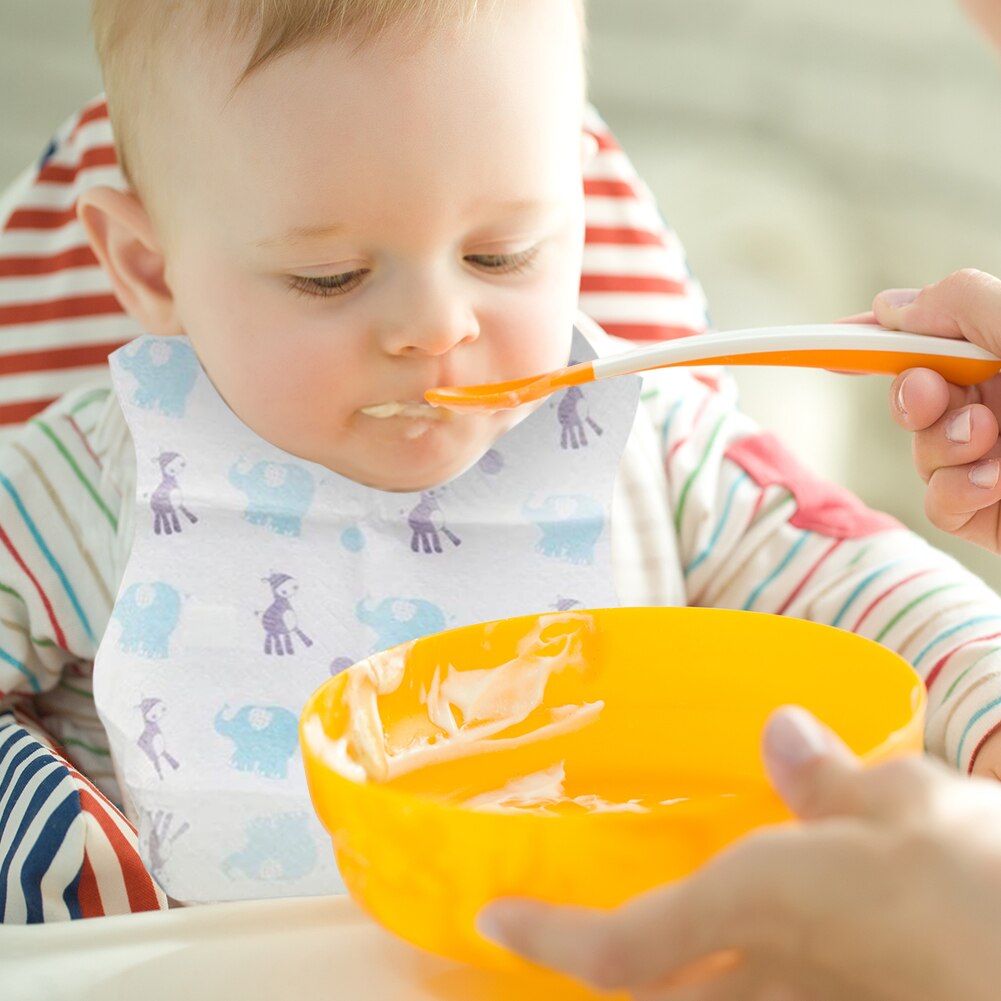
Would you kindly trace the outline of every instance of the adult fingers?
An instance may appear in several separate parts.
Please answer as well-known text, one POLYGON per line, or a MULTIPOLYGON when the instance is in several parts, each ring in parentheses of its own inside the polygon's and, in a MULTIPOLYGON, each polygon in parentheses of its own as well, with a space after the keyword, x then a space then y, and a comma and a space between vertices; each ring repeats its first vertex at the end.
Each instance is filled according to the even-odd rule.
POLYGON ((949 337, 962 337, 996 354, 1001 354, 1001 281, 990 275, 972 268, 956 272, 939 282, 920 290, 904 289, 887 290, 878 294, 873 301, 873 311, 879 323, 889 328, 949 337))
POLYGON ((917 756, 896 759, 867 769, 835 734, 804 709, 795 705, 777 709, 767 721, 763 738, 763 750, 766 769, 777 792, 798 817, 809 820, 840 816, 881 821, 908 816, 920 811, 935 793, 939 779, 917 756))
POLYGON ((998 422, 996 416, 986 407, 975 404, 946 412, 936 423, 914 435, 913 450, 915 468, 924 481, 928 482, 934 473, 944 467, 964 466, 984 458, 998 443, 998 422))
POLYGON ((947 382, 942 376, 928 369, 909 369, 896 377, 891 385, 889 397, 891 418, 904 429, 912 431, 922 430, 934 424, 948 411, 974 401, 977 395, 947 382))
POLYGON ((925 512, 930 522, 943 531, 957 533, 968 527, 982 527, 986 534, 984 539, 977 538, 969 540, 996 550, 999 538, 996 507, 1001 499, 1001 464, 997 458, 986 458, 972 464, 936 470, 929 479, 925 497, 925 512), (990 523, 982 526, 970 526, 971 521, 984 511, 995 507, 995 513, 990 523))
POLYGON ((817 860, 792 872, 789 858, 813 851, 792 829, 778 828, 738 842, 686 878, 642 894, 611 911, 557 906, 522 899, 497 900, 479 913, 478 928, 484 936, 538 964, 564 972, 599 989, 637 989, 655 984, 700 982, 737 963, 736 953, 763 931, 762 914, 775 907, 777 898, 798 894, 802 871, 827 872, 817 860))

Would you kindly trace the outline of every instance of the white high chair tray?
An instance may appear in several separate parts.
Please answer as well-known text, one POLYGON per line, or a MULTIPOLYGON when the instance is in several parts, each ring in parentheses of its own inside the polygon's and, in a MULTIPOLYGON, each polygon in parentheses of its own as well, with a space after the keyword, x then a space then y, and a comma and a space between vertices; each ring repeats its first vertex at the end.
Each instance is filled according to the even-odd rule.
POLYGON ((30 926, 0 926, 0 993, 5 1001, 191 1001, 205 998, 276 999, 296 1001, 529 1001, 584 1001, 598 996, 564 981, 486 973, 430 956, 391 936, 368 919, 347 897, 318 897, 209 905, 150 913, 30 926))

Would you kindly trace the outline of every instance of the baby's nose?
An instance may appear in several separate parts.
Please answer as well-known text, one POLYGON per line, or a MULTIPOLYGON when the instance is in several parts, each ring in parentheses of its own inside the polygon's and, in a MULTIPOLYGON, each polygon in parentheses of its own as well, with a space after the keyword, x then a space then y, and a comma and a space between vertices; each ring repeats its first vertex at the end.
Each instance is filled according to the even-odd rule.
POLYGON ((473 310, 465 303, 453 298, 442 295, 436 295, 425 289, 425 294, 411 300, 411 307, 394 327, 384 334, 383 340, 386 351, 395 355, 411 354, 442 355, 462 344, 474 342, 480 335, 479 321, 473 310))

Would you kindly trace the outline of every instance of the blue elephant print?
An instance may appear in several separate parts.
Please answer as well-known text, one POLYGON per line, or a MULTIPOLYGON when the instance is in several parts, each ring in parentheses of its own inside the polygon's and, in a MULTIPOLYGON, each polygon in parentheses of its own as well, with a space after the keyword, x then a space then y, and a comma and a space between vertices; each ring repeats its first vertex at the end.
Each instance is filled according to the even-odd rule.
POLYGON ((196 382, 200 369, 196 355, 188 343, 180 339, 144 337, 129 344, 118 356, 122 368, 132 373, 139 384, 133 394, 133 402, 143 409, 155 411, 170 417, 180 417, 184 415, 187 399, 196 382))
POLYGON ((182 602, 180 593, 164 582, 132 583, 117 601, 113 614, 123 628, 117 645, 122 652, 136 653, 145 658, 162 659, 168 656, 170 639, 179 622, 182 602))
POLYGON ((428 601, 412 598, 389 597, 374 605, 370 598, 363 599, 356 607, 356 616, 359 621, 375 630, 378 638, 371 648, 372 654, 446 628, 445 615, 439 607, 428 601))
POLYGON ((228 856, 222 863, 223 872, 232 879, 240 875, 253 880, 272 881, 291 881, 308 875, 316 865, 316 848, 308 827, 309 816, 304 813, 288 813, 272 816, 257 817, 250 820, 245 827, 246 842, 242 848, 228 856))
POLYGON ((595 546, 603 531, 605 519, 603 507, 595 498, 585 495, 552 495, 537 504, 527 504, 524 509, 525 515, 540 529, 541 535, 535 549, 547 557, 575 564, 593 564, 595 546))
POLYGON ((314 478, 304 467, 295 464, 261 461, 252 464, 247 460, 239 460, 229 471, 229 481, 246 496, 245 518, 250 524, 267 526, 278 535, 300 536, 303 518, 312 504, 315 488, 314 478))
POLYGON ((289 761, 298 748, 298 720, 295 714, 280 706, 245 705, 234 711, 225 706, 216 714, 214 725, 216 732, 233 741, 234 748, 230 763, 236 770, 253 772, 268 777, 283 778, 287 776, 289 761))

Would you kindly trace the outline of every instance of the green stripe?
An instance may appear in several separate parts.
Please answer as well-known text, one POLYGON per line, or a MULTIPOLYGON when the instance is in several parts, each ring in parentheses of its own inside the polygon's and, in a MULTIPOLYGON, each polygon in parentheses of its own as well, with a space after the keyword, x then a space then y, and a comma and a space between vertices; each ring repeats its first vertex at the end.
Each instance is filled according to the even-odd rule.
POLYGON ((63 443, 49 426, 37 418, 34 422, 50 439, 71 467, 78 479, 88 492, 116 532, 118 528, 117 518, 98 493, 92 484, 84 474, 63 443))
POLYGON ((85 689, 77 687, 64 680, 60 680, 57 687, 64 689, 93 701, 93 694, 85 689))
POLYGON ((1001 647, 996 646, 991 648, 979 657, 974 663, 970 665, 956 678, 943 697, 942 702, 947 702, 957 687, 966 675, 983 660, 989 656, 1001 650, 1001 647))
POLYGON ((862 548, 858 554, 848 563, 848 568, 851 568, 855 566, 866 557, 872 548, 871 543, 862 548))
POLYGON ((960 586, 962 582, 953 582, 928 591, 913 600, 905 606, 890 620, 879 634, 875 638, 875 642, 881 642, 887 633, 892 629, 895 624, 916 606, 935 595, 947 590, 960 586))
POLYGON ((10 595, 20 601, 23 605, 27 606, 27 603, 21 594, 13 588, 0 582, 0 593, 5 593, 10 595))
POLYGON ((682 489, 674 520, 676 531, 680 532, 684 510, 688 495, 693 484, 705 465, 709 455, 726 419, 725 414, 717 423, 695 469, 691 472, 682 489))
POLYGON ((55 647, 54 640, 44 637, 34 636, 30 635, 29 630, 22 624, 11 620, 0 618, 0 626, 3 626, 12 631, 28 637, 33 646, 46 648, 55 647))
POLYGON ((110 752, 106 749, 95 746, 75 738, 68 738, 60 742, 64 748, 75 747, 79 747, 95 755, 105 757, 110 757, 110 752))
POLYGON ((640 398, 642 402, 647 402, 660 396, 661 391, 658 389, 653 389, 642 393, 640 398))

